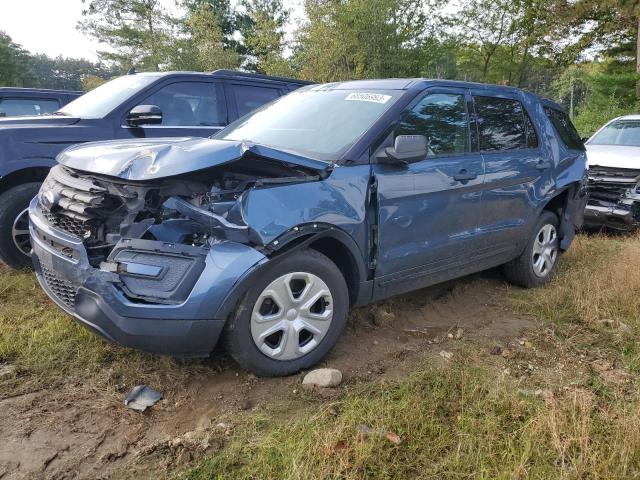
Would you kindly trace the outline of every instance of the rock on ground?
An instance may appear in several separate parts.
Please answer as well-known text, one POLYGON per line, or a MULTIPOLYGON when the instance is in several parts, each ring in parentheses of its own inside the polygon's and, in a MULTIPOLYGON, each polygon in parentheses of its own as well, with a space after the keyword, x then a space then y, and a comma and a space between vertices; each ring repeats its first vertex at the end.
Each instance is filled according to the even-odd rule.
POLYGON ((320 368, 312 371, 305 375, 303 381, 303 385, 312 387, 315 386, 323 388, 339 386, 342 381, 342 373, 340 370, 327 368, 320 368))

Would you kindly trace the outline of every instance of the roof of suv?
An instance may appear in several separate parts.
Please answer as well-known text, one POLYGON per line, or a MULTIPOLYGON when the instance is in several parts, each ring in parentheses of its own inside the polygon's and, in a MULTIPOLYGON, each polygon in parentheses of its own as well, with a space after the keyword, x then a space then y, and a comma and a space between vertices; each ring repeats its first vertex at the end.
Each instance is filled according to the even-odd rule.
POLYGON ((254 79, 262 81, 304 85, 310 85, 314 83, 307 81, 292 78, 266 75, 256 73, 231 70, 221 69, 210 72, 179 71, 159 72, 142 72, 134 74, 135 75, 155 76, 159 77, 178 74, 183 75, 196 75, 200 76, 207 75, 218 77, 243 80, 254 79))
POLYGON ((546 104, 558 109, 565 110, 562 106, 553 101, 535 94, 515 87, 509 86, 490 84, 450 80, 419 78, 391 78, 386 79, 358 80, 321 84, 309 88, 322 90, 337 89, 335 90, 350 89, 356 90, 363 89, 398 90, 421 89, 433 86, 449 87, 454 88, 472 88, 476 90, 483 90, 489 93, 499 94, 500 93, 512 93, 522 94, 539 100, 546 104))
POLYGON ((86 92, 80 91, 61 90, 53 89, 33 88, 11 87, 0 87, 0 93, 5 94, 67 94, 71 94, 82 95, 86 92))

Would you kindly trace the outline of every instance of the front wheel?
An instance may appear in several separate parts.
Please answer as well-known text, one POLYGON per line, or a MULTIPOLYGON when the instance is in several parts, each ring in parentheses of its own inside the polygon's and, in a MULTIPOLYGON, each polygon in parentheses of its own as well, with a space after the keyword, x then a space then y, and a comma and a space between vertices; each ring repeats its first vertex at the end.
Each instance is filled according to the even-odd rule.
POLYGON ((40 183, 31 182, 13 187, 0 195, 0 261, 15 269, 31 266, 30 254, 31 250, 29 231, 28 207, 29 203, 36 195, 40 187, 40 183))
POLYGON ((534 229, 531 237, 524 251, 519 257, 504 265, 504 274, 511 283, 527 288, 537 287, 546 283, 555 275, 560 255, 558 228, 559 222, 557 216, 551 212, 545 211, 540 217, 534 229))
POLYGON ((346 282, 337 266, 326 256, 312 249, 302 249, 275 260, 272 266, 258 276, 242 300, 233 318, 229 320, 225 333, 225 343, 230 354, 242 367, 260 376, 284 376, 312 366, 321 360, 335 344, 345 325, 349 306, 349 301, 346 282))

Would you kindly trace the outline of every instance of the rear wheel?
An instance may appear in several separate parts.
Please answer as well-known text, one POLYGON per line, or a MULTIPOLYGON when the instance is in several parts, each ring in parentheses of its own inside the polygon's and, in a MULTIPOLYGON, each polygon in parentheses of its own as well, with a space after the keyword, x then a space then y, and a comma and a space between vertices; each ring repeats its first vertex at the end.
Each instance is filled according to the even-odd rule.
POLYGON ((280 376, 293 374, 302 369, 311 367, 323 358, 335 344, 345 325, 348 312, 348 296, 346 283, 339 269, 330 259, 315 250, 304 249, 274 261, 273 266, 261 274, 243 298, 234 317, 230 320, 225 333, 225 342, 230 355, 244 368, 262 376, 280 376))
POLYGON ((536 287, 545 284, 555 275, 560 254, 558 230, 558 217, 551 212, 545 211, 540 217, 533 231, 533 235, 530 239, 524 251, 519 257, 504 265, 504 274, 510 282, 526 288, 536 287))
POLYGON ((29 234, 28 206, 30 202, 37 194, 41 184, 33 182, 19 185, 8 190, 0 196, 0 261, 15 269, 31 266, 31 261, 30 257, 31 249, 29 234))

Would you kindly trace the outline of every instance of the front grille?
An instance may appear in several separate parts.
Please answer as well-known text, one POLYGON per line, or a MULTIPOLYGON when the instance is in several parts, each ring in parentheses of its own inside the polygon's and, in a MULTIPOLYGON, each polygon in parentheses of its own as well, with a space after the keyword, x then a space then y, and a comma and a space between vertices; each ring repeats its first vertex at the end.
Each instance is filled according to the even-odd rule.
POLYGON ((81 238, 85 238, 91 235, 91 228, 86 222, 68 217, 61 213, 55 213, 48 210, 40 204, 41 210, 43 215, 50 224, 70 234, 81 238))
POLYGON ((600 200, 606 202, 616 202, 635 192, 640 181, 640 170, 632 169, 594 166, 589 168, 589 191, 591 200, 600 200))
POLYGON ((44 280, 47 286, 57 299, 70 308, 74 308, 77 289, 72 283, 59 277, 56 272, 51 270, 43 265, 42 266, 42 272, 44 280))
POLYGON ((47 221, 52 225, 66 232, 83 239, 89 239, 95 232, 96 226, 103 221, 105 217, 112 213, 121 203, 117 198, 107 193, 107 189, 94 181, 60 165, 51 169, 50 173, 43 185, 40 196, 40 208, 47 221))

